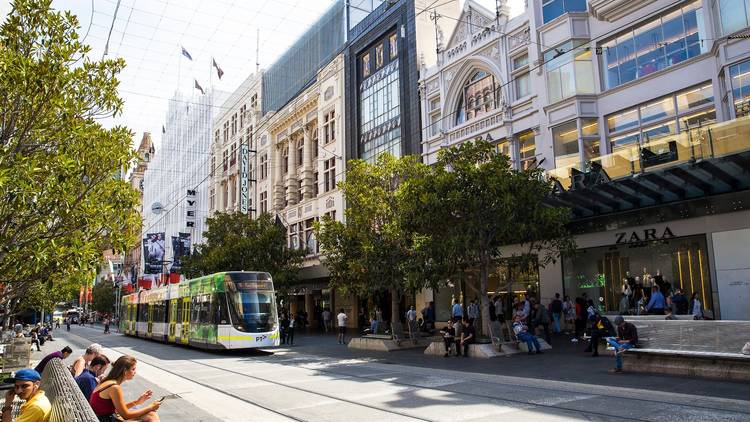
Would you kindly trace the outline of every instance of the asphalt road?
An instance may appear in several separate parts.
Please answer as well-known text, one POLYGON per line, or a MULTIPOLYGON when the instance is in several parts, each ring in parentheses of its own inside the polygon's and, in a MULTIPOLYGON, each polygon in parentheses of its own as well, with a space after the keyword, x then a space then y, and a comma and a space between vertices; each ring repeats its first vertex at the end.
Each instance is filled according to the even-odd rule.
POLYGON ((653 421, 750 421, 750 401, 746 401, 748 388, 743 384, 661 377, 662 383, 640 377, 634 386, 612 386, 629 382, 628 376, 607 375, 601 368, 611 363, 604 360, 581 360, 583 368, 591 368, 592 380, 586 372, 576 371, 576 379, 571 380, 562 355, 520 356, 490 360, 427 357, 414 352, 394 352, 388 355, 357 352, 336 344, 333 338, 315 335, 297 337, 303 346, 262 351, 208 352, 127 337, 117 334, 103 335, 100 328, 74 327, 70 334, 56 329, 57 341, 45 344, 45 353, 69 344, 76 347, 73 359, 88 343, 97 342, 106 347, 106 353, 113 360, 121 354, 130 354, 139 359, 137 378, 125 386, 126 394, 134 398, 145 389, 154 389, 155 397, 175 392, 182 398, 166 401, 159 412, 163 421, 239 421, 262 420, 349 421, 412 420, 453 421, 512 419, 528 421, 613 420, 653 421), (724 390, 735 394, 708 394, 702 391, 705 383, 724 390), (536 357, 555 362, 560 374, 544 368, 548 365, 536 357), (520 366, 526 371, 512 375, 503 374, 503 367, 511 373, 520 366), (679 386, 682 392, 671 391, 669 385, 679 386), (641 387, 656 383, 658 388, 641 387))

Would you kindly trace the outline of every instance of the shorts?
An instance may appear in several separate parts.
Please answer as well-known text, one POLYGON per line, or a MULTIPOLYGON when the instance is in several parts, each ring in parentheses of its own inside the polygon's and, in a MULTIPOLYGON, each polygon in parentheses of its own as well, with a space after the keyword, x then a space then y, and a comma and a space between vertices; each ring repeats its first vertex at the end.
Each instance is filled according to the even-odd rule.
POLYGON ((339 334, 345 334, 346 332, 346 327, 344 326, 340 327, 338 327, 338 330, 339 334))

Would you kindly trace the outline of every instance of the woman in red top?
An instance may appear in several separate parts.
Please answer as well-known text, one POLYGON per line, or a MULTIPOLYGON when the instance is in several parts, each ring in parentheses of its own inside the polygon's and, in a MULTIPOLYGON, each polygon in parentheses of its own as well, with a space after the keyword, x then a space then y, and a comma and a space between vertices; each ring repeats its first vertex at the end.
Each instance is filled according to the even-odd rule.
POLYGON ((160 406, 161 401, 156 401, 141 409, 131 410, 132 407, 142 404, 152 396, 152 390, 145 391, 137 400, 129 403, 125 402, 121 385, 126 381, 133 379, 136 373, 136 358, 125 355, 117 359, 106 378, 102 381, 92 393, 90 399, 91 406, 100 421, 114 421, 118 420, 115 414, 126 420, 134 420, 146 422, 156 422, 160 420, 156 412, 160 406))

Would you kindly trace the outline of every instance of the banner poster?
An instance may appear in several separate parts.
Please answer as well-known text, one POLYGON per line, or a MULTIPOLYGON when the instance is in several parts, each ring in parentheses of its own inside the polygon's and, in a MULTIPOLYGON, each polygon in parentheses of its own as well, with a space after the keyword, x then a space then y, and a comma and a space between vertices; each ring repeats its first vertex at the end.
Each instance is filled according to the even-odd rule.
POLYGON ((171 268, 171 272, 179 273, 182 266, 182 258, 191 255, 191 233, 179 233, 179 236, 172 236, 173 263, 171 268))
POLYGON ((143 241, 144 255, 144 274, 158 274, 162 272, 162 266, 165 256, 165 232, 159 233, 149 233, 143 241))

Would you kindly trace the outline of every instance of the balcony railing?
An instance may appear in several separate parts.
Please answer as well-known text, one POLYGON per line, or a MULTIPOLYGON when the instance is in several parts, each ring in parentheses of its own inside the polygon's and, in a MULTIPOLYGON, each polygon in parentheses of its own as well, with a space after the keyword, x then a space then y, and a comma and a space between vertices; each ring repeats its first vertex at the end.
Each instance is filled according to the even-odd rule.
MULTIPOLYGON (((745 116, 734 120, 706 125, 684 131, 679 134, 667 135, 628 145, 615 147, 614 151, 610 154, 595 158, 585 163, 584 171, 599 164, 611 180, 618 179, 676 166, 688 162, 696 162, 701 160, 732 155, 750 150, 750 116, 745 116)), ((573 169, 581 171, 581 163, 570 165, 549 170, 548 177, 555 179, 567 190, 571 187, 571 173, 573 169)))

